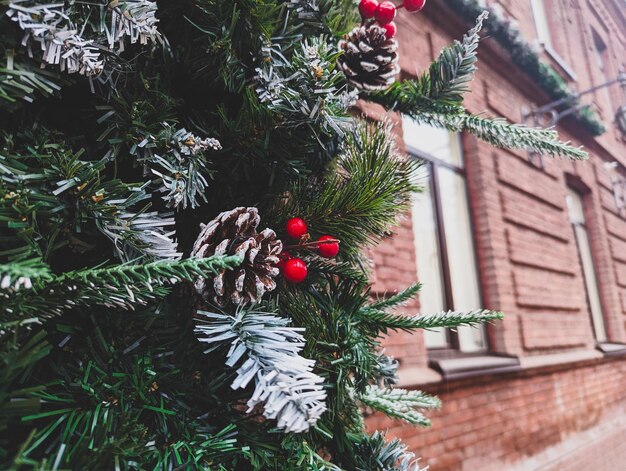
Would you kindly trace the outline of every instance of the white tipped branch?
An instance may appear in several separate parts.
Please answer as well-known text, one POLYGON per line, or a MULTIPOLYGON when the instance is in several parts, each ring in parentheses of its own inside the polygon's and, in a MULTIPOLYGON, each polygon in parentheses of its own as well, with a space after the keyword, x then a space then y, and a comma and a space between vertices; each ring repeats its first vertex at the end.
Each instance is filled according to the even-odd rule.
POLYGON ((69 15, 64 11, 64 2, 44 4, 39 4, 26 0, 17 0, 10 3, 7 14, 25 33, 21 44, 27 48, 29 57, 34 57, 33 45, 37 45, 40 50, 40 57, 44 63, 59 66, 62 71, 89 76, 99 75, 105 65, 98 46, 93 39, 84 38, 80 29, 71 20, 69 15))
POLYGON ((230 343, 226 365, 233 368, 238 362, 243 362, 237 370, 237 375, 231 386, 234 389, 244 388, 254 380, 254 391, 247 404, 249 413, 258 403, 264 403, 264 416, 269 419, 277 419, 277 427, 287 432, 303 433, 314 425, 326 409, 325 401, 326 393, 323 387, 323 378, 313 373, 314 361, 303 357, 299 354, 304 347, 305 341, 301 333, 305 329, 288 326, 290 319, 282 318, 270 313, 240 310, 233 316, 225 314, 200 311, 195 330, 200 341, 210 344, 207 353, 230 343))
POLYGON ((216 151, 222 148, 220 142, 214 138, 201 138, 183 128, 177 129, 164 121, 163 131, 156 136, 149 135, 131 149, 131 153, 137 156, 137 160, 145 165, 146 169, 157 177, 158 191, 164 194, 162 197, 168 207, 179 209, 185 209, 188 205, 194 208, 198 207, 201 201, 207 202, 206 194, 209 175, 205 153, 209 151, 216 151))
POLYGON ((373 409, 381 412, 390 417, 404 421, 410 424, 426 427, 431 425, 430 420, 423 415, 420 411, 437 409, 441 407, 441 403, 438 398, 428 395, 420 391, 412 391, 401 389, 394 389, 380 388, 377 386, 368 386, 367 390, 362 394, 357 395, 358 400, 364 405, 373 409))

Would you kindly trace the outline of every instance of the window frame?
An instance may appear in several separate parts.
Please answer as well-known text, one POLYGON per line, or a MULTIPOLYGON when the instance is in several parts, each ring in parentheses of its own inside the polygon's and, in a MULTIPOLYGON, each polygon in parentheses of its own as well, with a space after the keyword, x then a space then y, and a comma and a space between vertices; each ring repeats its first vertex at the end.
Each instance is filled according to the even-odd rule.
POLYGON ((583 221, 576 221, 572 220, 571 211, 568 203, 568 217, 572 230, 576 247, 577 256, 583 280, 585 293, 585 299, 589 317, 595 340, 597 344, 605 344, 610 342, 609 337, 608 325, 604 300, 599 286, 597 265, 587 221, 587 198, 590 193, 589 188, 583 188, 573 182, 567 185, 568 197, 571 192, 578 197, 582 211, 583 221), (590 297, 589 282, 586 271, 581 248, 581 241, 578 233, 577 228, 581 228, 585 233, 591 260, 591 269, 595 282, 595 288, 600 306, 600 317, 604 339, 599 338, 598 331, 590 297))
POLYGON ((545 48, 553 49, 553 45, 548 17, 546 7, 544 0, 530 0, 534 24, 538 42, 545 48))
MULTIPOLYGON (((405 149, 410 158, 421 160, 429 167, 428 178, 432 194, 433 215, 435 216, 436 237, 438 248, 444 306, 444 310, 454 310, 454 302, 452 280, 449 257, 448 246, 444 221, 444 216, 438 170, 442 167, 452 171, 463 178, 465 185, 465 197, 470 225, 471 242, 474 253, 475 263, 473 268, 478 288, 478 296, 479 304, 483 306, 483 289, 478 267, 479 261, 473 210, 471 203, 468 181, 468 174, 464 164, 465 160, 462 134, 449 132, 450 136, 456 140, 461 156, 463 166, 456 165, 416 148, 409 143, 405 141, 405 149)), ((445 328, 447 347, 427 347, 430 357, 440 358, 452 355, 475 356, 481 356, 490 352, 490 346, 489 337, 486 326, 478 326, 482 333, 484 348, 476 351, 470 351, 462 350, 457 329, 445 328)))
POLYGON ((612 177, 612 185, 616 208, 618 213, 621 218, 626 218, 626 177, 621 175, 617 175, 612 177))
POLYGON ((545 0, 530 0, 531 11, 536 34, 537 41, 544 51, 549 57, 567 77, 570 81, 576 81, 577 77, 576 73, 569 65, 563 57, 557 52, 552 35, 550 20, 548 13, 548 9, 545 0))
MULTIPOLYGON (((592 25, 591 29, 591 38, 594 60, 596 63, 596 71, 593 75, 592 73, 592 82, 600 84, 607 83, 611 74, 610 52, 607 42, 603 36, 592 25), (600 75, 599 80, 595 79, 594 75, 600 75)), ((613 106, 611 87, 606 87, 602 90, 598 90, 603 98, 600 99, 605 101, 606 111, 609 118, 613 118, 615 114, 615 110, 613 106)), ((596 101, 598 101, 598 93, 595 93, 596 101)))

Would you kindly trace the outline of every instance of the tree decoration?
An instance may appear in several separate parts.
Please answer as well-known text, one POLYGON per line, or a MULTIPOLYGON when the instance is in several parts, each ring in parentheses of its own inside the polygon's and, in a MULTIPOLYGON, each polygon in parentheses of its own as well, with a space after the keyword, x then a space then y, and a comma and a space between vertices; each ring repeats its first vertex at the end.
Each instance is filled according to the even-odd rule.
POLYGON ((286 224, 286 231, 289 236, 294 239, 299 239, 303 236, 308 233, 308 228, 305 221, 300 218, 293 218, 288 220, 286 224))
POLYGON ((367 19, 374 18, 376 10, 378 8, 379 4, 377 0, 361 0, 359 4, 359 12, 362 18, 367 19))
POLYGON ((400 69, 399 67, 397 51, 398 45, 395 39, 388 39, 386 30, 380 26, 373 23, 368 25, 358 26, 345 36, 338 46, 343 53, 338 59, 338 64, 349 83, 360 89, 372 91, 385 89, 393 83, 400 69))
POLYGON ((290 258, 284 262, 282 272, 285 280, 291 283, 297 284, 302 282, 306 279, 308 272, 307 265, 302 259, 298 258, 290 258))
POLYGON ((339 243, 334 237, 327 235, 323 235, 318 240, 318 253, 323 257, 328 258, 332 258, 336 256, 339 252, 339 243))
POLYGON ((275 277, 280 273, 276 265, 280 260, 279 256, 283 246, 281 241, 276 239, 276 234, 269 228, 257 233, 260 218, 255 207, 240 207, 220 213, 216 218, 207 224, 201 226, 201 231, 194 244, 191 256, 203 258, 215 255, 234 255, 243 258, 243 264, 235 271, 224 270, 212 278, 199 278, 194 286, 205 300, 212 301, 221 307, 228 304, 241 305, 257 302, 266 292, 272 292, 276 287, 275 277))
POLYGON ((392 2, 388 1, 384 1, 378 5, 375 11, 375 18, 379 25, 383 25, 392 22, 396 15, 396 7, 392 2))
POLYGON ((254 391, 248 402, 248 413, 252 411, 257 404, 264 403, 264 416, 269 419, 276 419, 278 428, 290 432, 299 433, 307 430, 315 424, 326 408, 325 404, 326 394, 322 385, 323 379, 312 372, 315 362, 304 358, 299 355, 305 344, 302 328, 287 327, 291 320, 270 313, 240 310, 233 316, 223 314, 199 311, 195 330, 201 342, 210 344, 207 353, 230 343, 226 364, 229 368, 241 363, 231 387, 234 389, 245 388, 253 379, 255 384, 254 391))
POLYGON ((422 10, 425 6, 426 2, 426 0, 404 0, 403 4, 402 5, 407 11, 412 12, 418 12, 422 10))
POLYGON ((394 38, 397 32, 397 27, 395 23, 396 22, 390 22, 383 25, 381 26, 384 28, 386 36, 389 39, 394 38))

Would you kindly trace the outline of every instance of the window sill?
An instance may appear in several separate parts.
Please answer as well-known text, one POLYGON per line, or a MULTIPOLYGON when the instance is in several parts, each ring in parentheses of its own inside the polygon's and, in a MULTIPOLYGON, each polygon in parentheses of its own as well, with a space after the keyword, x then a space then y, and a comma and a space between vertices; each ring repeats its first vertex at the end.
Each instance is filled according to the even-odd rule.
POLYGON ((540 374, 542 372, 553 371, 575 367, 574 365, 592 364, 620 357, 626 357, 626 344, 612 343, 597 344, 597 349, 539 355, 519 358, 510 356, 491 354, 460 354, 456 351, 432 352, 428 367, 402 367, 399 372, 399 387, 412 388, 439 384, 444 381, 459 380, 487 375, 496 375, 510 373, 540 374))
POLYGON ((429 362, 429 366, 441 374, 442 378, 446 380, 455 380, 487 375, 500 374, 521 371, 520 361, 517 357, 488 354, 459 354, 452 357, 440 358, 432 358, 429 362))
POLYGON ((600 343, 595 347, 606 356, 626 356, 626 344, 618 343, 611 343, 608 342, 604 343, 600 343))

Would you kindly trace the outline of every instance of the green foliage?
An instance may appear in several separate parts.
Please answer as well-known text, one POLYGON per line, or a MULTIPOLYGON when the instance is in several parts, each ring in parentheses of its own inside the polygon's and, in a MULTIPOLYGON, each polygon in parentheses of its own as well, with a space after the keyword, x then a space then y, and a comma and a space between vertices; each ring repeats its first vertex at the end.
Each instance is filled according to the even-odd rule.
POLYGON ((474 326, 496 320, 501 320, 503 317, 502 313, 486 310, 476 310, 464 312, 458 312, 450 311, 433 314, 413 316, 406 316, 393 313, 389 313, 366 305, 361 311, 362 317, 364 323, 370 323, 381 331, 386 333, 388 329, 391 330, 402 330, 409 331, 419 329, 450 328, 461 326, 474 326))
MULTIPOLYGON (((184 281, 192 282, 201 277, 209 276, 221 270, 235 267, 241 264, 241 258, 234 256, 216 256, 202 259, 189 259, 177 261, 164 260, 145 264, 121 265, 68 272, 52 277, 44 269, 32 276, 32 271, 27 271, 19 276, 29 279, 30 289, 22 289, 1 293, 3 301, 0 326, 13 321, 28 322, 39 321, 48 317, 61 314, 65 310, 74 309, 78 307, 99 305, 127 310, 150 303, 163 298, 171 292, 168 286, 184 281)), ((17 267, 0 265, 0 273, 20 272, 25 263, 18 263, 17 267)))
POLYGON ((316 1, 306 0, 289 0, 286 5, 290 8, 300 24, 294 29, 305 34, 331 34, 337 37, 349 31, 360 19, 358 12, 354 7, 354 3, 350 0, 320 0, 316 1))
POLYGON ((342 256, 348 259, 356 257, 362 244, 374 244, 396 221, 398 214, 407 209, 410 202, 411 193, 417 189, 412 182, 412 176, 420 163, 400 158, 390 137, 390 130, 388 126, 376 123, 361 123, 355 130, 347 135, 338 157, 327 173, 304 182, 296 182, 287 190, 288 198, 280 199, 270 214, 271 221, 277 225, 296 214, 305 219, 314 236, 332 234, 340 240, 342 256))
POLYGON ((12 109, 16 109, 24 103, 33 102, 37 96, 51 96, 58 92, 63 86, 68 84, 69 80, 63 78, 57 73, 44 70, 39 70, 31 64, 25 63, 14 62, 13 58, 8 51, 6 60, 11 64, 0 68, 0 108, 12 109))
MULTIPOLYGON (((397 383, 398 362, 383 353, 380 340, 390 330, 407 330, 477 324, 502 318, 498 312, 479 311, 410 317, 393 311, 419 293, 420 284, 381 299, 371 299, 364 249, 382 241, 411 202, 418 163, 398 155, 390 125, 364 122, 350 112, 350 105, 366 95, 350 88, 335 66, 338 38, 356 24, 359 13, 352 0, 218 0, 62 2, 53 6, 30 0, 20 4, 34 10, 17 22, 7 15, 8 2, 0 2, 0 56, 8 60, 0 70, 0 319, 0 466, 7 469, 179 469, 252 470, 277 469, 419 471, 413 456, 401 442, 365 432, 363 405, 416 424, 427 424, 423 412, 439 402, 417 392, 390 389, 397 383), (310 273, 298 286, 277 278, 277 289, 265 295, 258 305, 216 308, 198 297, 193 282, 242 265, 237 257, 188 258, 200 225, 239 205, 258 207, 264 225, 274 229, 288 251, 305 259, 310 273), (105 60, 98 76, 85 69, 70 75, 54 61, 42 70, 40 49, 67 25, 76 27, 63 52, 82 61, 87 57, 75 34, 83 35, 105 60), (339 258, 327 260, 289 240, 283 230, 287 218, 304 217, 314 239, 328 233, 341 241, 339 258), (126 27, 110 38, 105 32, 116 17, 126 27), (43 37, 29 31, 30 24, 47 24, 43 37), (126 31, 136 31, 139 41, 131 42, 126 31), (49 16, 40 14, 43 8, 55 10, 49 16), (30 58, 27 46, 38 47, 30 58)), ((459 104, 475 69, 480 17, 474 29, 446 50, 420 80, 402 82, 369 98, 424 122, 474 134, 490 143, 582 158, 585 153, 558 142, 555 134, 468 115, 459 104)))
POLYGON ((457 104, 462 102, 463 94, 468 91, 468 84, 473 78, 476 68, 477 56, 476 52, 480 38, 479 33, 482 28, 484 20, 489 16, 485 10, 477 18, 475 27, 470 30, 463 38, 462 42, 456 41, 450 46, 442 50, 439 56, 431 65, 428 73, 423 74, 416 82, 422 95, 444 104, 457 104))
POLYGON ((420 391, 410 391, 398 388, 394 389, 386 389, 375 386, 369 386, 366 391, 358 396, 359 401, 366 406, 376 411, 381 412, 390 417, 406 422, 410 424, 424 427, 428 427, 432 423, 419 411, 437 409, 441 407, 441 402, 437 398, 428 395, 420 391))
POLYGON ((146 183, 128 183, 116 178, 107 178, 107 167, 110 162, 107 157, 97 160, 85 160, 86 148, 75 150, 58 133, 40 129, 14 135, 4 134, 4 148, 0 150, 0 224, 8 230, 4 242, 8 250, 27 245, 31 253, 41 255, 48 261, 53 253, 65 249, 77 254, 93 251, 94 247, 107 245, 124 261, 143 259, 177 258, 176 245, 165 228, 175 222, 167 213, 148 211, 151 206, 146 183))
POLYGON ((419 122, 446 128, 455 132, 468 132, 497 147, 525 149, 553 156, 560 156, 575 159, 587 159, 587 153, 581 149, 573 147, 558 140, 557 131, 532 128, 518 124, 511 124, 500 118, 486 118, 470 114, 459 106, 452 106, 430 101, 421 91, 421 86, 416 80, 408 80, 396 83, 384 91, 371 94, 369 98, 394 110, 410 116, 419 122))
POLYGON ((421 468, 415 459, 415 455, 407 451, 407 447, 398 439, 387 440, 385 436, 382 432, 377 431, 370 436, 364 436, 358 445, 358 465, 355 467, 356 471, 385 471, 389 470, 400 471, 427 471, 427 468, 421 468))
POLYGON ((38 412, 40 405, 40 398, 35 395, 43 389, 43 386, 20 386, 20 380, 30 373, 35 365, 47 356, 53 347, 46 341, 44 332, 38 332, 26 339, 21 344, 17 340, 19 336, 18 332, 10 333, 4 332, 0 337, 1 368, 0 377, 0 462, 6 459, 11 437, 8 433, 12 425, 20 418, 38 412))
POLYGON ((422 287, 422 283, 417 283, 407 288, 406 289, 394 294, 380 298, 375 302, 370 304, 370 307, 374 309, 382 310, 399 306, 409 301, 417 296, 422 287))
MULTIPOLYGON (((485 26, 486 34, 495 39, 510 55, 512 61, 520 70, 528 75, 551 99, 555 100, 570 97, 572 105, 578 101, 573 91, 569 89, 564 79, 549 65, 541 61, 539 57, 530 44, 523 39, 519 31, 512 27, 510 21, 506 21, 492 14, 490 20, 485 26)), ((461 15, 466 21, 471 22, 485 10, 485 5, 475 0, 444 0, 446 4, 456 13, 461 15)), ((598 116, 587 107, 574 114, 574 119, 594 136, 599 136, 607 130, 599 120, 598 116)))
POLYGON ((268 65, 258 69, 257 92, 261 101, 272 111, 279 114, 281 118, 280 126, 288 129, 292 132, 302 132, 307 137, 321 143, 332 141, 335 136, 342 136, 354 124, 346 111, 356 100, 356 94, 349 91, 345 85, 343 75, 335 68, 336 60, 339 54, 334 46, 328 44, 327 39, 324 36, 310 40, 306 39, 294 49, 289 61, 285 62, 282 52, 270 50, 268 65))
MULTIPOLYGON (((123 469, 183 467, 225 469, 235 469, 237 460, 246 456, 248 448, 238 440, 237 425, 240 412, 217 405, 216 398, 225 393, 228 377, 213 367, 193 338, 190 321, 176 312, 167 302, 155 309, 138 312, 131 320, 92 306, 90 314, 76 312, 53 325, 46 335, 54 341, 54 348, 43 346, 47 355, 45 363, 37 362, 37 356, 28 356, 32 363, 15 378, 11 396, 22 399, 11 407, 18 413, 19 404, 34 404, 20 416, 21 421, 11 421, 12 438, 3 456, 5 470, 29 465, 38 469, 103 467, 123 469), (18 440, 23 440, 19 449, 15 449, 18 440)), ((46 333, 40 331, 33 339, 40 342, 46 333)))

